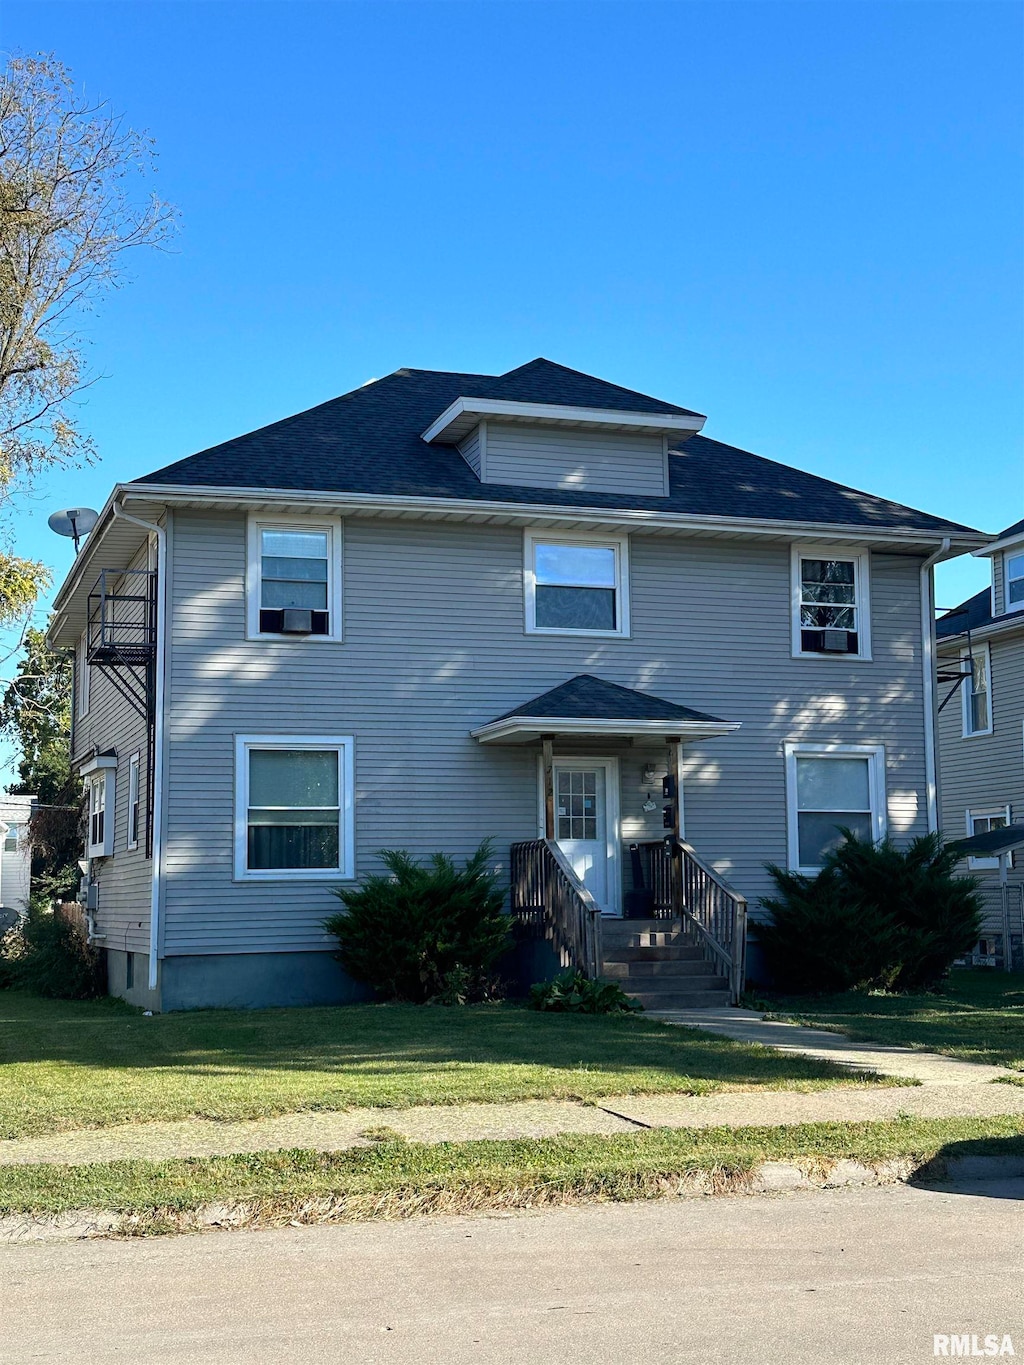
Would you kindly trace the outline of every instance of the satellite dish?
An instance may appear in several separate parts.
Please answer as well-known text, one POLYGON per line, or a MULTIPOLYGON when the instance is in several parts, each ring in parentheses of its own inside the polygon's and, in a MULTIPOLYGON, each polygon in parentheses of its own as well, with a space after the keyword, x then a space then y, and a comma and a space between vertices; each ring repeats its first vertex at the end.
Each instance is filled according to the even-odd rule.
POLYGON ((52 513, 48 519, 48 527, 57 534, 74 539, 76 555, 78 553, 80 539, 94 528, 98 520, 98 514, 94 509, 77 507, 52 513))

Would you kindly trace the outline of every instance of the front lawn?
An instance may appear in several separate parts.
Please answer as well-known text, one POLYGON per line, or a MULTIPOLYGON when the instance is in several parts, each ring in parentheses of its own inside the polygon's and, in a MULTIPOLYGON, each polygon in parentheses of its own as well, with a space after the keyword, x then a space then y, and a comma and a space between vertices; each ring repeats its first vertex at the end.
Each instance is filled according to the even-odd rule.
POLYGON ((147 1017, 118 1001, 60 1002, 0 991, 0 1138, 127 1123, 200 1117, 235 1121, 303 1110, 548 1098, 592 1099, 615 1094, 705 1093, 728 1088, 818 1089, 857 1083, 858 1077, 828 1063, 747 1045, 638 1017, 597 1017, 545 1014, 510 1005, 448 1008, 382 1005, 255 1011, 207 1011, 147 1017))
POLYGON ((860 992, 818 997, 767 997, 773 1017, 839 1030, 854 1039, 874 1041, 937 1052, 975 1062, 999 1065, 1024 1074, 1024 974, 977 969, 954 971, 940 993, 899 996, 860 992))
POLYGON ((402 1216, 432 1212, 464 1213, 484 1209, 519 1208, 597 1198, 621 1200, 657 1197, 673 1191, 680 1181, 702 1172, 716 1189, 740 1186, 743 1174, 766 1161, 787 1161, 824 1171, 843 1158, 869 1164, 901 1158, 916 1170, 935 1157, 989 1154, 1020 1158, 1024 1151, 1024 1121, 1018 1116, 988 1118, 896 1119, 881 1123, 825 1123, 778 1127, 659 1130, 619 1136, 565 1135, 556 1138, 426 1144, 385 1143, 375 1148, 335 1153, 298 1150, 153 1162, 127 1161, 81 1166, 31 1165, 0 1168, 0 1214, 56 1214, 78 1209, 109 1211, 134 1217, 122 1230, 138 1234, 185 1230, 194 1224, 187 1215, 214 1203, 220 1220, 237 1227, 402 1216))

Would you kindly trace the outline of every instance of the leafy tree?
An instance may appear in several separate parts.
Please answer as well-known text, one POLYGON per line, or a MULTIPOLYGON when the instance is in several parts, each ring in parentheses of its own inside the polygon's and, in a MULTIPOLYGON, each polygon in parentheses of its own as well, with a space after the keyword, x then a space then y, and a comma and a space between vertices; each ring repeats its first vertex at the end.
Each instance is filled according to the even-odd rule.
POLYGON ((77 861, 82 851, 81 813, 82 784, 70 763, 70 737, 73 673, 70 656, 48 650, 43 630, 32 628, 26 630, 24 652, 13 679, 0 697, 0 734, 18 747, 18 781, 9 788, 12 793, 37 794, 40 805, 30 822, 29 833, 33 851, 33 872, 40 889, 56 896, 71 890, 78 880, 77 861))
MULTIPOLYGON (((76 407, 82 391, 92 382, 84 362, 84 339, 78 329, 80 317, 107 291, 123 282, 123 255, 133 247, 162 244, 173 227, 173 211, 154 195, 139 195, 138 181, 153 169, 153 145, 104 102, 93 102, 76 93, 69 71, 51 54, 12 56, 0 77, 0 508, 41 469, 86 460, 94 453, 91 440, 81 429, 76 407)), ((11 554, 0 547, 0 624, 22 618, 51 577, 43 564, 11 554)))

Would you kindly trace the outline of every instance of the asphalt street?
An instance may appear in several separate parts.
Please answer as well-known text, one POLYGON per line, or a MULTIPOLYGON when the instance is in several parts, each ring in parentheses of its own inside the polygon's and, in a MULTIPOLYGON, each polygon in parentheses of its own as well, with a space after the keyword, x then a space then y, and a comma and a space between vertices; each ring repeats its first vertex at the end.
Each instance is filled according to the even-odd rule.
POLYGON ((481 1216, 140 1240, 11 1245, 0 1249, 0 1357, 5 1365, 44 1361, 165 1365, 263 1365, 347 1362, 375 1365, 633 1362, 768 1365, 900 1365, 935 1360, 934 1336, 964 1334, 1012 1339, 1016 1358, 1024 1358, 1024 1180, 941 1188, 890 1187, 581 1207, 500 1217, 481 1216))

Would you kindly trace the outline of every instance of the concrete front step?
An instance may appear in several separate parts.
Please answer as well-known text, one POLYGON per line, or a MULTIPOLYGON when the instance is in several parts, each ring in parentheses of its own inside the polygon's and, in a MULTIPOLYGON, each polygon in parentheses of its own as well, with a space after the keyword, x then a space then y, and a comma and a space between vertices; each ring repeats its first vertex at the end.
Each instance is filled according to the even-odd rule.
POLYGON ((680 991, 660 993, 630 990, 626 987, 626 994, 639 1001, 647 1010, 667 1011, 674 1010, 699 1010, 724 1008, 729 1005, 729 990, 680 991))
MULTIPOLYGON (((717 969, 698 953, 693 958, 675 959, 663 959, 642 957, 625 960, 605 957, 601 975, 613 979, 631 979, 659 977, 674 978, 696 978, 715 975, 717 969)), ((648 949, 648 953, 655 953, 658 949, 648 949)), ((642 953, 643 949, 635 951, 642 953)))

